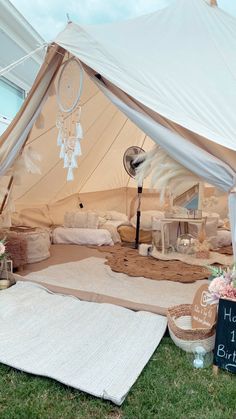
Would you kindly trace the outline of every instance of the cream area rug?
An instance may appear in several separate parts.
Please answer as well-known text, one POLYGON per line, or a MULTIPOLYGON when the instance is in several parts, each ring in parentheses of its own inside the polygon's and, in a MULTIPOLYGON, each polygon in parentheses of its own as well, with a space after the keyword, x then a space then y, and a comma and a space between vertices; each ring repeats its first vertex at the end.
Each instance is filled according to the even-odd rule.
POLYGON ((165 317, 146 312, 135 312, 113 305, 84 302, 72 297, 57 294, 53 294, 40 285, 27 282, 18 282, 15 286, 0 292, 0 362, 20 370, 33 374, 52 378, 60 382, 98 397, 110 400, 116 404, 121 405, 127 394, 157 347, 165 331, 167 322, 165 317))
POLYGON ((191 255, 181 254, 176 252, 164 254, 155 249, 151 252, 151 256, 157 259, 162 260, 170 261, 177 260, 193 266, 202 266, 204 267, 215 264, 220 264, 226 266, 231 266, 233 263, 234 258, 230 255, 211 251, 210 253, 210 257, 207 259, 197 258, 191 255))
POLYGON ((167 308, 174 305, 192 303, 194 295, 199 286, 208 282, 203 280, 188 284, 178 283, 164 280, 162 281, 156 281, 140 277, 131 277, 125 274, 113 272, 109 266, 105 265, 106 259, 94 257, 90 257, 79 261, 50 266, 40 271, 32 272, 24 277, 17 277, 21 280, 28 280, 42 284, 51 291, 66 294, 71 294, 81 299, 88 301, 111 303, 135 310, 146 310, 158 314, 165 315, 167 308))

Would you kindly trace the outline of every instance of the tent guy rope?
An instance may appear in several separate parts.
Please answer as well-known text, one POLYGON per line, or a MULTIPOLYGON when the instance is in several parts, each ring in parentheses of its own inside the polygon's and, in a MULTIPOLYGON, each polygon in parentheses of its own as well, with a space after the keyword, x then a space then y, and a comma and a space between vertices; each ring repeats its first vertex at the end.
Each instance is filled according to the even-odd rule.
POLYGON ((0 77, 4 75, 12 70, 17 66, 20 64, 24 63, 25 61, 38 52, 46 48, 51 44, 48 43, 44 43, 37 48, 31 52, 26 55, 22 57, 18 60, 12 63, 6 67, 1 70, 0 71, 0 77))

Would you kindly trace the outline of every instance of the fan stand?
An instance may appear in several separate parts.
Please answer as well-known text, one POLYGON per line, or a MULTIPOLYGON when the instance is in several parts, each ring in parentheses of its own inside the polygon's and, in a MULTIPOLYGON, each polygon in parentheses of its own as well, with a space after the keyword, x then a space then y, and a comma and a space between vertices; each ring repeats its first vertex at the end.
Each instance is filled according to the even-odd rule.
POLYGON ((138 205, 136 215, 136 231, 135 244, 135 248, 138 249, 139 245, 140 226, 141 210, 141 198, 143 187, 144 186, 138 186, 138 205))
MULTIPOLYGON (((125 169, 127 173, 131 178, 135 178, 137 168, 141 162, 141 161, 136 162, 135 160, 137 156, 140 152, 144 153, 144 151, 141 147, 137 146, 130 146, 125 152, 123 156, 123 164, 125 169)), ((143 185, 139 186, 138 187, 137 195, 138 199, 138 205, 136 213, 136 232, 135 243, 132 243, 131 247, 137 249, 138 249, 139 245, 140 224, 141 212, 141 198, 143 187, 143 185)))

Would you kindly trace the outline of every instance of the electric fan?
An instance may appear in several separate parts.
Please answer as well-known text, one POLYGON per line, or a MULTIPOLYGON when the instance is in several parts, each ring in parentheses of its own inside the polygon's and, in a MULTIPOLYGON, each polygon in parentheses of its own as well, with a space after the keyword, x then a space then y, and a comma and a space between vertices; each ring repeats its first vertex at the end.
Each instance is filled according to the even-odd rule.
MULTIPOLYGON (((130 177, 135 178, 136 174, 136 170, 138 167, 143 161, 143 160, 139 158, 139 161, 136 161, 137 157, 141 154, 145 153, 145 152, 141 147, 135 146, 130 146, 125 152, 123 157, 123 161, 124 167, 126 171, 130 177)), ((137 190, 138 201, 136 225, 136 229, 135 248, 137 249, 139 245, 140 220, 141 216, 141 197, 143 186, 138 185, 138 192, 137 190)))

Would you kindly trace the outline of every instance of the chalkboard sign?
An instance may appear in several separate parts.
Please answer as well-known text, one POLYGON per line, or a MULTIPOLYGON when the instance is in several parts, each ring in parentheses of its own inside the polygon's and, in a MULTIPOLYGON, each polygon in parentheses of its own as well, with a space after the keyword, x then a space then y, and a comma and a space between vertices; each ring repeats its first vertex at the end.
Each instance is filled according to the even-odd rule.
POLYGON ((218 318, 216 332, 216 340, 214 354, 214 364, 217 366, 233 373, 236 373, 236 301, 221 299, 219 301, 218 318))

